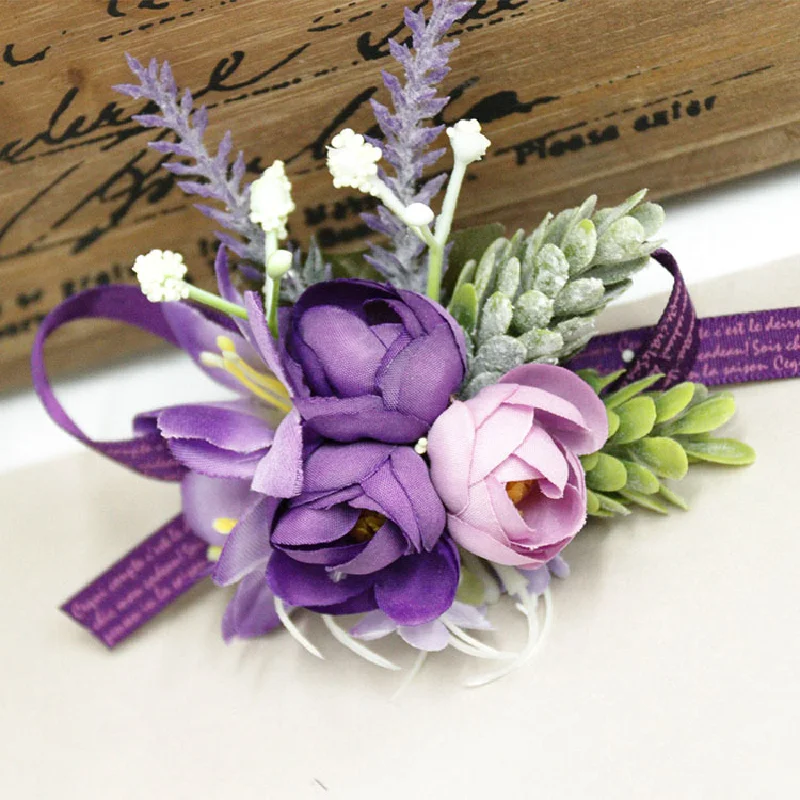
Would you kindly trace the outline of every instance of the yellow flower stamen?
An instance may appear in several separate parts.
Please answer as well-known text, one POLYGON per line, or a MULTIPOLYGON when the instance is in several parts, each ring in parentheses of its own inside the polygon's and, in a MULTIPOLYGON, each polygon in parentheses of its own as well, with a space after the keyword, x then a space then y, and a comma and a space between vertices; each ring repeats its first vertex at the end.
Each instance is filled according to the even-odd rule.
POLYGON ((386 517, 379 513, 372 511, 366 510, 361 512, 358 519, 349 534, 357 543, 362 543, 370 541, 383 525, 386 521, 386 517))
POLYGON ((207 550, 207 559, 212 562, 218 562, 221 556, 222 550, 222 546, 209 546, 207 550))
POLYGON ((206 366, 223 369, 235 378, 246 388, 260 399, 287 413, 291 410, 292 406, 287 389, 284 385, 270 374, 260 372, 245 362, 236 350, 235 343, 228 336, 220 335, 216 341, 222 355, 206 352, 200 353, 200 361, 206 366))
POLYGON ((238 523, 238 519, 227 517, 220 517, 214 519, 212 523, 212 528, 218 533, 222 535, 228 535, 238 523))

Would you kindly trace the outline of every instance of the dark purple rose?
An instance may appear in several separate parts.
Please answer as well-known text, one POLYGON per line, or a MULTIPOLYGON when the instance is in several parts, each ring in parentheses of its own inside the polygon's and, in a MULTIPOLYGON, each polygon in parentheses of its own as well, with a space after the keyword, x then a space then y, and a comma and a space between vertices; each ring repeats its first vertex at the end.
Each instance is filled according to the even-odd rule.
POLYGON ((433 488, 425 462, 412 448, 373 442, 349 444, 323 444, 309 454, 305 464, 303 491, 299 496, 284 502, 276 515, 271 536, 272 553, 267 570, 267 580, 272 591, 289 605, 302 606, 325 613, 352 613, 379 608, 400 624, 417 625, 437 618, 452 605, 459 578, 459 563, 456 548, 443 534, 445 522, 444 508, 433 488))
POLYGON ((316 284, 304 292, 295 305, 281 315, 283 365, 293 393, 295 406, 306 424, 321 435, 343 443, 366 438, 393 443, 411 443, 425 434, 438 416, 447 408, 451 395, 459 389, 465 374, 465 347, 463 333, 451 316, 439 305, 417 293, 362 280, 340 280, 316 284))

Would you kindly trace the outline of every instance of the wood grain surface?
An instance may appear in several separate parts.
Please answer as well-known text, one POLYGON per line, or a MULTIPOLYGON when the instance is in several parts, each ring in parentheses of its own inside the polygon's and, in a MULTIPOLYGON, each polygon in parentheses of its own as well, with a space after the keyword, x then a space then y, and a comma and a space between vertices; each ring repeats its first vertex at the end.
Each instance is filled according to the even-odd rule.
MULTIPOLYGON (((334 189, 324 164, 325 145, 342 126, 365 131, 373 125, 368 100, 385 97, 379 70, 396 68, 388 56, 387 39, 408 34, 399 24, 404 2, 304 0, 61 0, 54 4, 1 0, 0 5, 0 326, 0 387, 19 386, 27 382, 27 356, 38 321, 60 300, 83 287, 130 278, 129 266, 137 254, 158 246, 183 251, 196 282, 209 284, 214 226, 201 216, 159 165, 162 157, 145 146, 158 134, 139 128, 131 119, 143 104, 112 92, 111 85, 130 80, 123 53, 171 60, 178 81, 210 108, 209 142, 215 143, 231 128, 236 146, 244 150, 253 177, 277 157, 286 161, 298 207, 290 221, 292 237, 302 243, 313 233, 325 247, 356 247, 366 233, 359 217, 365 198, 334 189)), ((442 121, 477 116, 494 144, 484 161, 474 166, 459 209, 459 227, 497 219, 513 227, 532 227, 546 210, 576 203, 593 191, 608 204, 645 185, 656 198, 709 185, 800 158, 800 3, 777 0, 597 0, 480 0, 453 31, 461 41, 445 86, 453 99, 442 121)), ((154 340, 107 326, 75 326, 53 341, 49 361, 54 372, 97 362, 152 346, 154 340)))

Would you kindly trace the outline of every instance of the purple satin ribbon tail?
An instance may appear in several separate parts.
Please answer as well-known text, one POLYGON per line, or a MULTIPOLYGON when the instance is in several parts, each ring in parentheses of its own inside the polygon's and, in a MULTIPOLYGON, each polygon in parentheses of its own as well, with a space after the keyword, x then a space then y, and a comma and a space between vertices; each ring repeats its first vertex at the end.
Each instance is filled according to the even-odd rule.
POLYGON ((674 258, 665 250, 656 250, 652 256, 673 275, 675 283, 665 310, 656 325, 610 334, 595 336, 583 351, 569 361, 570 370, 593 369, 606 374, 625 368, 627 373, 605 391, 610 391, 657 372, 663 372, 666 377, 655 386, 662 389, 687 379, 702 382, 708 386, 800 377, 800 308, 796 307, 697 319, 688 291, 674 258), (623 355, 627 352, 635 352, 634 360, 628 365, 623 355))
MULTIPOLYGON (((656 384, 654 388, 665 389, 687 379, 697 356, 700 341, 696 313, 687 288, 675 258, 666 249, 657 249, 651 256, 672 275, 674 284, 666 306, 654 328, 648 329, 644 338, 635 349, 635 356, 625 372, 607 391, 612 391, 656 373, 664 373, 665 377, 656 384)), ((575 364, 588 350, 592 350, 600 337, 595 337, 584 351, 569 364, 572 369, 578 368, 575 364)))
POLYGON ((214 564, 207 559, 207 544, 190 530, 182 515, 178 515, 156 531, 88 585, 62 605, 62 610, 89 631, 109 648, 113 647, 159 613, 210 573, 214 564))
POLYGON ((187 471, 172 455, 167 445, 157 432, 126 440, 101 442, 87 436, 69 416, 55 396, 45 370, 44 349, 46 341, 51 334, 70 321, 84 319, 103 319, 125 322, 155 335, 177 347, 178 342, 164 316, 160 305, 149 302, 137 287, 122 285, 111 285, 86 290, 67 299, 49 313, 37 332, 31 355, 31 370, 34 388, 49 415, 58 426, 94 450, 144 476, 167 481, 179 481, 187 471))

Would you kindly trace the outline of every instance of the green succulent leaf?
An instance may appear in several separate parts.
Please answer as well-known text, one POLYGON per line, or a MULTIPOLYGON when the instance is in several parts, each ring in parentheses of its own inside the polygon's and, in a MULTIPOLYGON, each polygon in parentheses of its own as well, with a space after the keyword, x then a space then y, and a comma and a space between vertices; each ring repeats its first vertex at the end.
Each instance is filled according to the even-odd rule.
POLYGON ((532 288, 519 296, 514 304, 514 313, 512 325, 516 333, 522 335, 531 330, 545 328, 552 318, 554 309, 554 301, 538 290, 532 288))
POLYGON ((643 465, 630 461, 624 460, 623 462, 627 472, 627 479, 626 488, 633 491, 646 495, 659 493, 660 483, 658 479, 652 471, 643 465))
POLYGON ((652 431, 656 418, 656 408, 655 403, 651 397, 639 395, 617 406, 614 410, 620 421, 618 429, 609 443, 612 447, 634 442, 644 437, 652 431))
MULTIPOLYGON (((628 290, 631 275, 649 262, 649 254, 658 244, 646 238, 662 216, 657 206, 645 205, 637 216, 631 215, 640 205, 645 192, 640 192, 615 208, 595 210, 596 197, 590 197, 578 207, 547 215, 529 236, 522 229, 505 239, 497 228, 474 229, 455 236, 443 295, 459 314, 467 332, 469 353, 476 354, 500 335, 518 339, 525 351, 524 361, 559 364, 583 349, 596 331, 595 318, 610 301, 628 290), (467 285, 474 286, 474 297, 462 288, 467 285)), ((476 356, 470 362, 463 395, 486 383, 481 374, 487 364, 476 356)))
POLYGON ((592 491, 587 489, 587 514, 593 515, 597 513, 600 509, 600 502, 598 496, 592 491))
POLYGON ((526 350, 524 344, 519 340, 507 335, 494 336, 481 346, 476 355, 473 366, 474 373, 478 375, 483 372, 497 372, 503 374, 511 369, 524 363, 526 359, 526 350))
POLYGON ((682 510, 687 511, 689 510, 689 505, 683 497, 662 483, 659 487, 659 495, 668 501, 668 502, 682 510))
POLYGON ((458 282, 472 281, 472 276, 461 277, 464 268, 470 260, 474 260, 476 256, 484 252, 494 241, 503 236, 505 230, 503 225, 498 222, 466 229, 453 233, 450 238, 451 246, 447 260, 448 268, 443 280, 443 296, 450 296, 458 282))
POLYGON ((625 369, 603 375, 593 369, 583 369, 577 371, 577 375, 583 380, 590 385, 593 390, 598 394, 624 374, 625 369))
POLYGON ((662 393, 658 394, 655 398, 657 416, 655 421, 658 423, 669 421, 686 409, 693 398, 695 393, 695 384, 688 382, 684 382, 670 388, 662 393))
POLYGON ((587 487, 597 492, 614 492, 623 488, 627 480, 627 473, 624 465, 619 459, 602 452, 598 454, 597 462, 593 469, 586 474, 587 487))
POLYGON ((537 289, 550 298, 555 298, 566 284, 569 276, 569 263, 561 250, 554 243, 546 243, 537 254, 534 260, 535 277, 533 283, 533 288, 537 289))
POLYGON ((618 501, 607 495, 602 493, 597 493, 597 499, 598 499, 601 511, 605 511, 613 514, 625 516, 629 515, 631 512, 627 507, 618 501))
POLYGON ((608 408, 615 408, 644 391, 665 376, 661 373, 657 373, 630 384, 622 388, 605 398, 604 402, 608 408))
POLYGON ((470 334, 474 331, 477 323, 478 309, 478 300, 474 285, 467 283, 458 287, 454 293, 449 305, 448 309, 451 314, 467 333, 470 334))
POLYGON ((705 433, 715 430, 726 422, 734 415, 736 408, 735 401, 732 395, 728 393, 720 393, 711 396, 691 407, 682 415, 662 428, 665 433, 687 435, 705 433))
POLYGON ((484 602, 485 594, 485 589, 483 581, 476 575, 462 564, 459 583, 456 595, 456 599, 469 605, 478 606, 484 602))
POLYGON ((657 513, 665 515, 669 513, 669 508, 665 505, 653 495, 646 495, 633 491, 627 490, 623 490, 619 492, 622 497, 630 502, 657 513))
POLYGON ((629 213, 639 204, 646 194, 647 190, 643 189, 629 197, 618 206, 599 210, 593 215, 593 219, 598 231, 598 235, 602 235, 607 230, 609 226, 629 213))
POLYGON ((381 282, 385 280, 381 274, 365 259, 366 251, 343 254, 325 254, 325 259, 331 263, 333 278, 356 278, 381 282))
POLYGON ((588 268, 591 263, 595 253, 597 242, 596 228, 590 219, 582 219, 567 235, 563 240, 562 249, 569 264, 571 275, 579 275, 588 268))
POLYGON ((688 456, 701 461, 733 466, 744 466, 752 464, 756 458, 756 453, 752 447, 735 439, 729 438, 714 438, 710 438, 685 440, 681 439, 681 443, 688 456))
POLYGON ((620 427, 621 421, 619 415, 614 411, 607 408, 606 410, 608 421, 608 436, 610 440, 616 434, 620 427))
POLYGON ((686 451, 678 442, 671 438, 662 436, 647 437, 629 446, 631 451, 637 459, 654 472, 657 476, 679 480, 685 477, 688 467, 688 463, 686 451))
POLYGON ((513 314, 513 305, 510 299, 498 290, 489 297, 482 310, 477 339, 479 346, 496 336, 503 335, 508 331, 513 314))
POLYGON ((583 468, 585 472, 592 470, 596 465, 600 454, 596 452, 591 454, 580 456, 580 460, 583 468))
POLYGON ((639 205, 630 211, 630 216, 639 221, 644 230, 645 236, 650 237, 655 235, 663 225, 665 220, 665 214, 662 207, 654 203, 646 202, 639 205))

